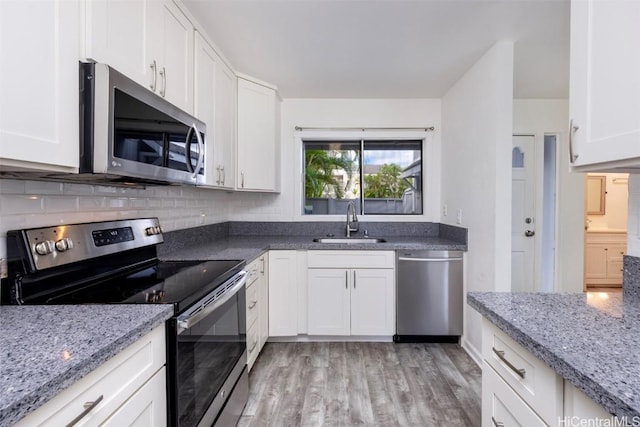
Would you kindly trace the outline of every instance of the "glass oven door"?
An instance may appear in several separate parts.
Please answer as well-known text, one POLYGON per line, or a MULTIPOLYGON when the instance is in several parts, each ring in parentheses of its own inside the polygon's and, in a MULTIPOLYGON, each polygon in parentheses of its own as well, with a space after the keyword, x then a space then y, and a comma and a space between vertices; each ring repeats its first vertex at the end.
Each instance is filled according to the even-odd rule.
POLYGON ((246 272, 243 271, 219 287, 189 309, 185 313, 170 320, 168 341, 169 391, 169 415, 170 425, 186 427, 201 425, 211 425, 224 405, 246 364, 246 313, 245 290, 246 272))

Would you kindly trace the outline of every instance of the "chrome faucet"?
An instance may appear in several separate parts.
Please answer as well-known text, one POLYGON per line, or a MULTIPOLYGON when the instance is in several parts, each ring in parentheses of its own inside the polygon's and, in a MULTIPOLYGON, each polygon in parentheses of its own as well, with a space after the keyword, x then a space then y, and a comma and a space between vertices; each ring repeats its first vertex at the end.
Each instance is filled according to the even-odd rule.
POLYGON ((346 225, 346 237, 351 237, 351 232, 356 232, 359 230, 359 226, 356 211, 356 207, 354 202, 350 201, 347 206, 346 225), (349 216, 350 212, 352 216, 351 222, 349 216))

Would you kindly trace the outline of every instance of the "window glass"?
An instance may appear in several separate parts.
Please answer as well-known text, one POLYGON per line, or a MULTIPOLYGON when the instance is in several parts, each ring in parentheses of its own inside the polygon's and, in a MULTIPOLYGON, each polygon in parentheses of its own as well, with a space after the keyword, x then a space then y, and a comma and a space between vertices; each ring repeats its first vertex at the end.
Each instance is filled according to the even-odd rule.
POLYGON ((364 209, 364 214, 422 214, 421 190, 422 176, 421 141, 365 141, 363 155, 364 209))
POLYGON ((422 140, 365 140, 363 141, 304 141, 304 214, 346 214, 347 204, 351 201, 355 202, 357 213, 395 215, 422 214, 422 140))

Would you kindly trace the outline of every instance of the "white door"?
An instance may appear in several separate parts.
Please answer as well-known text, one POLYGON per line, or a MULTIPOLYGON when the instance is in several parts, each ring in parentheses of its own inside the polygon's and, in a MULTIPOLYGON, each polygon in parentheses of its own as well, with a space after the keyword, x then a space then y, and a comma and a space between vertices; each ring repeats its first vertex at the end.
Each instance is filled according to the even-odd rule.
POLYGON ((350 315, 350 292, 349 287, 352 281, 353 270, 341 269, 308 269, 308 335, 350 335, 351 328, 350 315))
POLYGON ((534 291, 534 264, 535 230, 534 205, 535 188, 534 136, 514 136, 512 152, 512 254, 511 258, 512 266, 512 291, 534 291))
POLYGON ((351 335, 393 335, 395 330, 395 302, 394 269, 358 269, 349 271, 353 278, 351 286, 351 335))

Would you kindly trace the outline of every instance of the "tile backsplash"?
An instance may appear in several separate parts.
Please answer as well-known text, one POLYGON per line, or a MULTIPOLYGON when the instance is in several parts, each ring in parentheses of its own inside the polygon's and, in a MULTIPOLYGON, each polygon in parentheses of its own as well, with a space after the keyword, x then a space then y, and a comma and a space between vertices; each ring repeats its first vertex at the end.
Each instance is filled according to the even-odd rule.
POLYGON ((107 186, 3 179, 0 182, 0 258, 6 257, 6 234, 8 230, 29 228, 67 223, 77 223, 141 217, 158 217, 165 231, 169 231, 216 223, 229 220, 232 215, 234 219, 252 220, 278 220, 279 210, 275 202, 278 196, 273 194, 243 193, 236 193, 185 186, 155 186, 142 189, 132 188, 120 188, 107 186))

